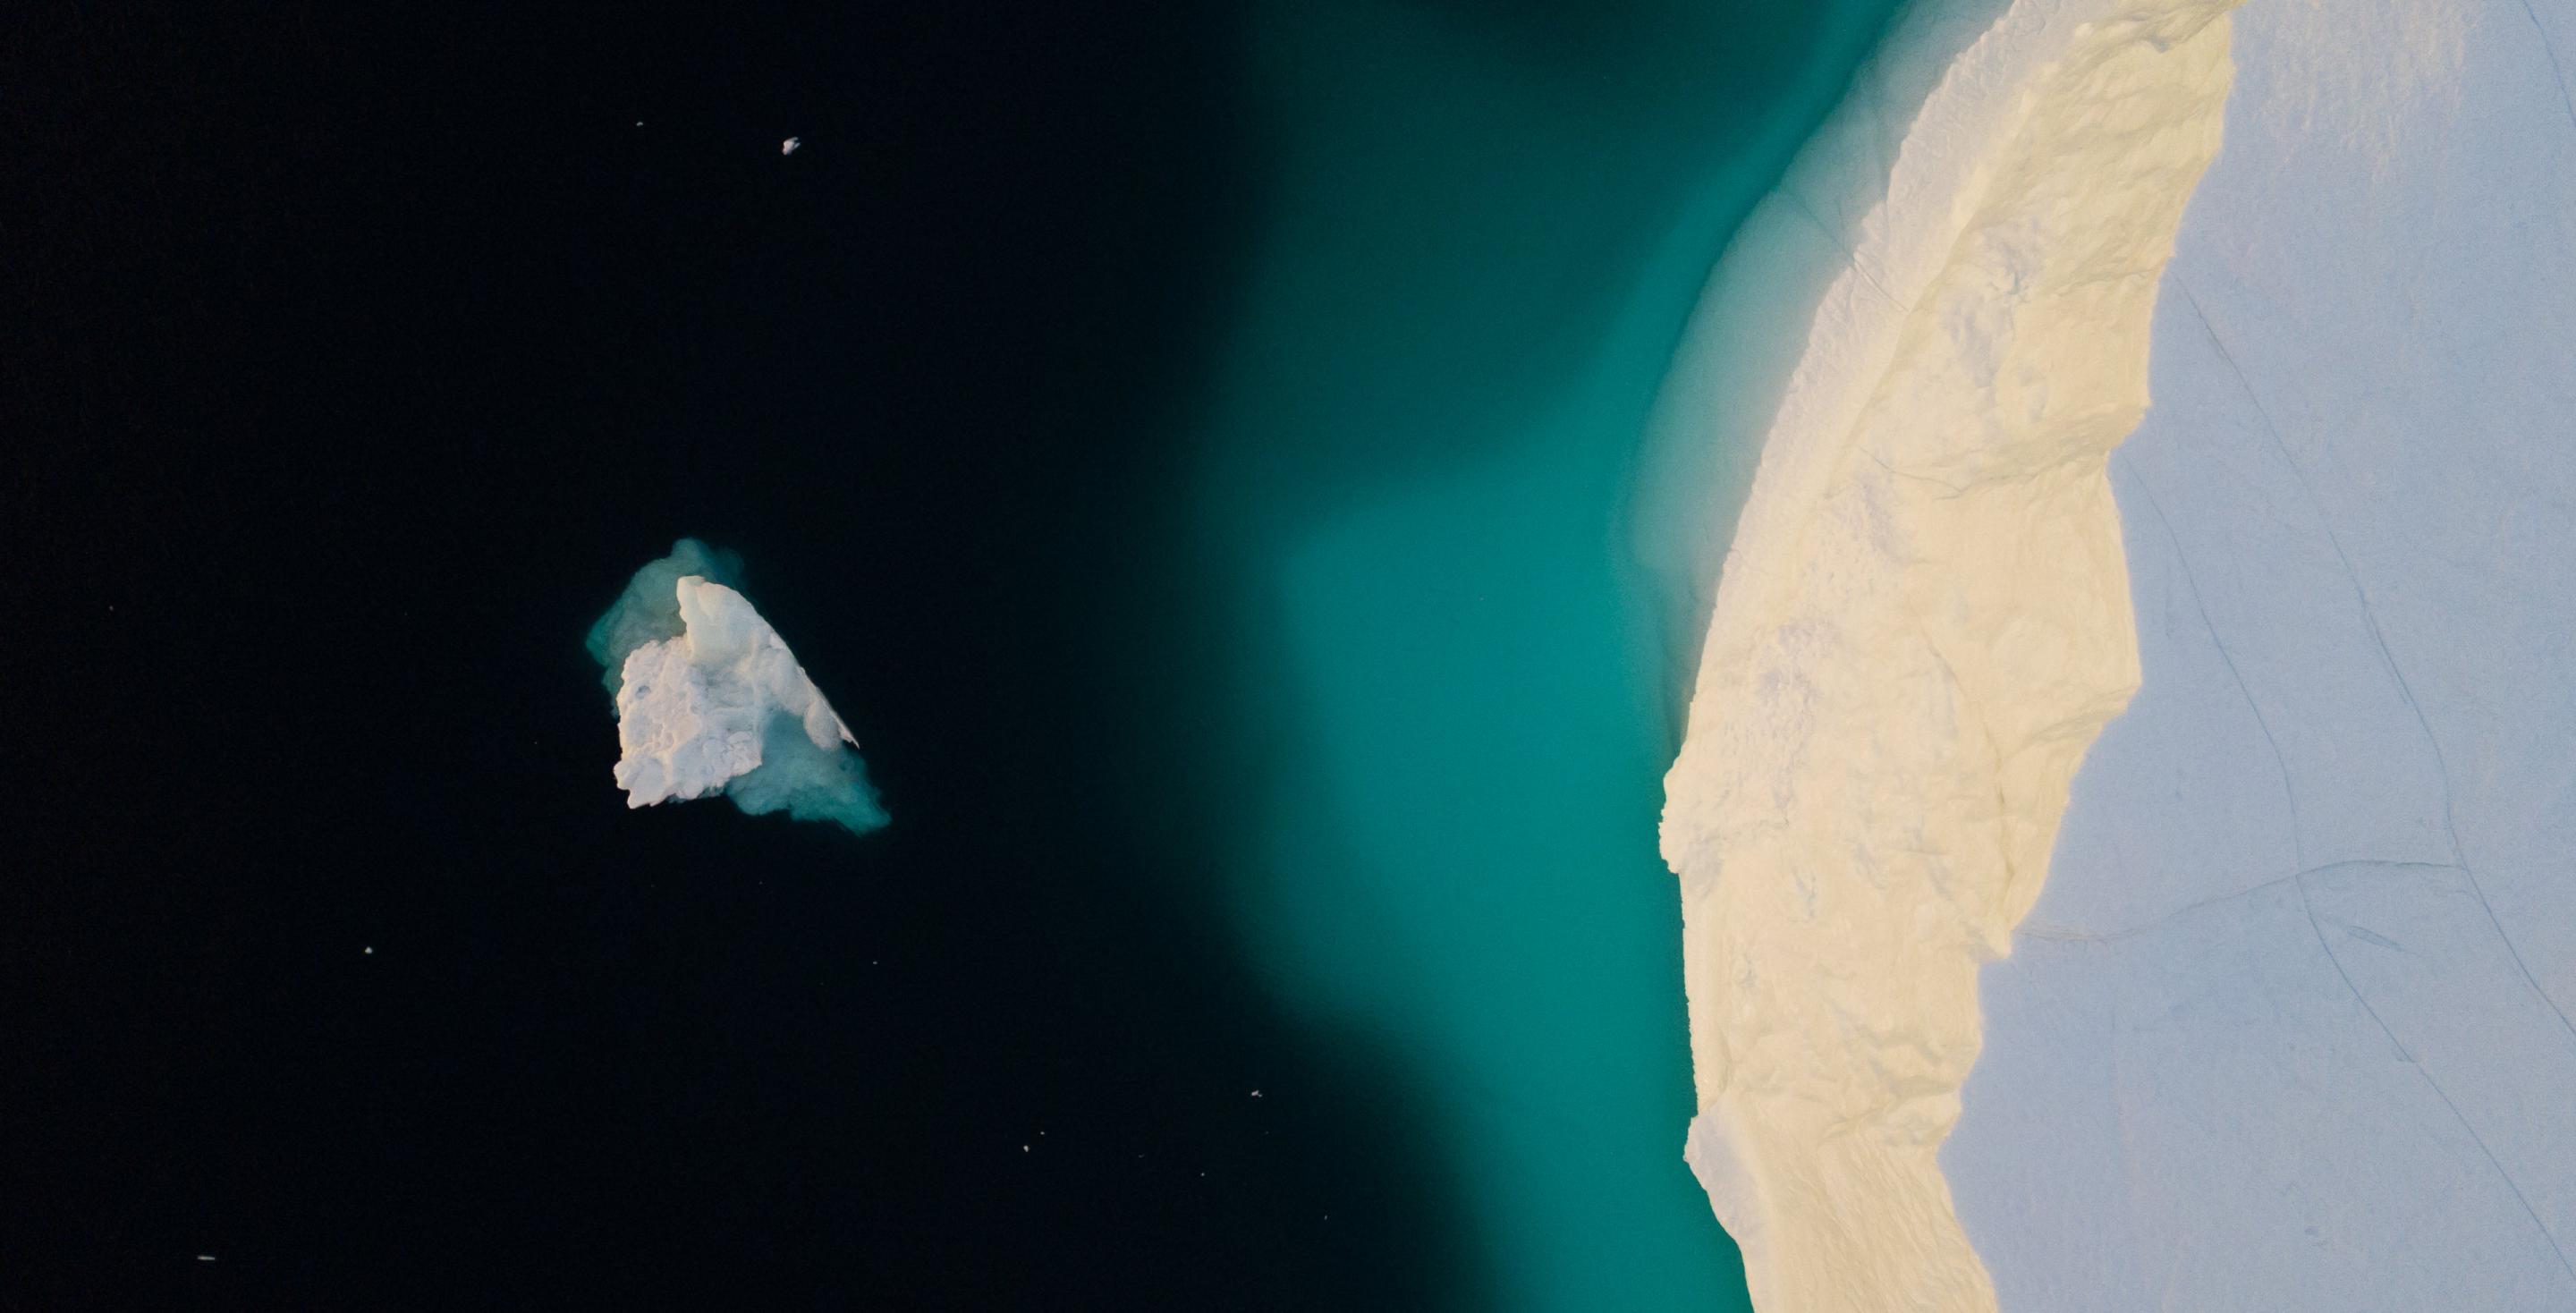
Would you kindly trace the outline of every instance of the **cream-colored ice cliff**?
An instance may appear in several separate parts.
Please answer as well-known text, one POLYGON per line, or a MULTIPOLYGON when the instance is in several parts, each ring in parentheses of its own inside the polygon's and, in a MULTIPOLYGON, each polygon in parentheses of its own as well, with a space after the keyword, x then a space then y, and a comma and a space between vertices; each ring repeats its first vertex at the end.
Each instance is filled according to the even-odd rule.
MULTIPOLYGON (((1685 1152, 1744 1256, 1756 1306, 1791 1313, 1992 1309, 1994 1288, 1963 1233, 1936 1159, 1980 1044, 1977 968, 2002 953, 2039 889, 2079 760, 2140 681, 2121 531, 2104 461, 2146 411, 2149 321, 2185 203, 2217 150, 2230 76, 2227 0, 2020 0, 1946 65, 1899 134, 1882 199, 1855 223, 1848 264, 1826 292, 1771 428, 1715 599, 1680 755, 1668 778, 1662 849, 1681 880, 1694 1065, 1700 1107, 1685 1152)), ((1888 60, 1959 11, 1934 5, 1894 36, 1888 60)), ((1885 98, 1855 96, 1846 114, 1887 114, 1885 98)))

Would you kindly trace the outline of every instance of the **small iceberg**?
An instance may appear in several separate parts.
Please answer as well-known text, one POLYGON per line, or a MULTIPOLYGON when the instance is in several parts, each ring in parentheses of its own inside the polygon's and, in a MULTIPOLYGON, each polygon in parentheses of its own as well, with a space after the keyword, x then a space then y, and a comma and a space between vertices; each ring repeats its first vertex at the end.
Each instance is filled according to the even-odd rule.
POLYGON ((670 556, 644 566, 588 636, 588 650, 602 665, 617 711, 621 756, 612 773, 632 808, 724 794, 747 814, 787 811, 794 819, 836 822, 856 834, 882 828, 888 821, 857 752, 855 738, 776 632, 726 579, 738 576, 738 561, 693 539, 681 539, 670 556))

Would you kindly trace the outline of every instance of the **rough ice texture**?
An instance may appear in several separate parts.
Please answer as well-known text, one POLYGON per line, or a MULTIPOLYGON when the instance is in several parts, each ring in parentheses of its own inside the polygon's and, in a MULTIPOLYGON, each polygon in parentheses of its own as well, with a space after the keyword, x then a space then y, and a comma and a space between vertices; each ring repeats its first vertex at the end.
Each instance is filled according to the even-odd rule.
POLYGON ((2145 683, 2079 773, 2045 893, 1982 982, 1987 1039, 1943 1160, 1961 1216, 2007 1310, 2576 1310, 2576 726, 2576 117, 2562 63, 2576 52, 2576 9, 2562 0, 2253 0, 2239 16, 2226 148, 2189 209, 2155 314, 2152 412, 2115 458, 2145 683))
POLYGON ((855 750, 856 740, 775 631, 735 589, 679 569, 700 564, 732 568, 732 561, 684 538, 669 558, 646 565, 592 632, 590 649, 611 671, 622 755, 613 772, 631 808, 726 793, 746 813, 786 810, 797 819, 828 820, 860 833, 887 823, 855 750))
MULTIPOLYGON (((1714 604, 1681 754, 1669 777, 1663 851, 1681 879, 1698 1114, 1685 1153, 1741 1249, 1757 1306, 1803 1313, 1993 1308, 1996 1293, 1959 1223, 1935 1158, 1980 1042, 1976 968, 2002 952, 2040 883, 2078 760, 2139 681, 2119 523, 2104 460, 2146 409, 2149 317, 2183 206, 2217 146, 2229 74, 2226 0, 2021 0, 1956 55, 1881 139, 1895 143, 1879 201, 1852 225, 1847 265, 1826 294, 1771 428, 1714 604)), ((1896 46, 1956 24, 1962 5, 1920 10, 1896 46)), ((1887 115, 1892 99, 1865 83, 1846 113, 1887 115)), ((1797 203, 1821 229, 1839 197, 1797 203)))
POLYGON ((676 638, 646 643, 626 656, 617 697, 621 758, 613 772, 631 807, 711 796, 763 763, 762 732, 774 714, 791 717, 816 748, 827 751, 855 740, 778 635, 737 591, 692 575, 677 580, 676 600, 685 631, 676 638))

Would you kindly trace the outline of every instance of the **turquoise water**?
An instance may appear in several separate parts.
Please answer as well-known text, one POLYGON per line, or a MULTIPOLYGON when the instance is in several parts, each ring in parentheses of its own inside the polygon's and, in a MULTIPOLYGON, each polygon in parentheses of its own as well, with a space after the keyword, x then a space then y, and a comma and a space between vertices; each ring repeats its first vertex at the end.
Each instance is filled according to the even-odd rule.
MULTIPOLYGON (((1199 585, 1224 615, 1223 716, 1200 729, 1216 776, 1200 803, 1231 849, 1223 899, 1272 989, 1304 1019, 1388 1055, 1474 1232, 1452 1240, 1463 1303, 1528 1308, 1745 1308, 1740 1265, 1679 1156, 1691 1095, 1675 886, 1655 851, 1662 776, 1676 746, 1676 658, 1696 638, 1636 549, 1635 494, 1649 420, 1683 326, 1728 235, 1834 101, 1894 6, 1886 0, 1807 5, 1647 3, 1583 7, 1282 3, 1254 31, 1253 66, 1271 154, 1258 204, 1264 219, 1201 425, 1200 517, 1186 534, 1199 585)), ((1743 489, 1712 486, 1706 514, 1724 521, 1743 489)), ((1779 331, 1803 336, 1803 307, 1788 307, 1779 331)))

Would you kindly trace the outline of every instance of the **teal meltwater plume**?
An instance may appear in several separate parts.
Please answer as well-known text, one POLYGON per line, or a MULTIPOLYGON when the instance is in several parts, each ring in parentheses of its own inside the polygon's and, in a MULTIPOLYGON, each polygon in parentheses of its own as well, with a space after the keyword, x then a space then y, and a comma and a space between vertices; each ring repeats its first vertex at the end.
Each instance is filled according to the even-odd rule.
MULTIPOLYGON (((1233 642, 1208 752, 1241 778, 1205 794, 1235 852, 1226 897, 1275 990, 1303 1015, 1397 1053, 1473 1233, 1455 1243, 1474 1301, 1548 1310, 1745 1308, 1737 1261, 1680 1156, 1692 1099, 1675 885, 1655 848, 1662 779, 1675 747, 1676 655, 1696 642, 1674 600, 1709 583, 1658 578, 1688 553, 1641 553, 1639 535, 1706 533, 1669 503, 1638 519, 1650 415, 1683 331, 1728 235, 1834 100, 1894 6, 1882 0, 1821 5, 1643 4, 1619 6, 1279 5, 1259 28, 1252 62, 1273 145, 1269 217, 1214 385, 1189 552, 1233 642)), ((1712 481, 1694 513, 1723 522, 1744 489, 1712 481)), ((1777 331, 1800 338, 1814 303, 1786 298, 1777 331)))

